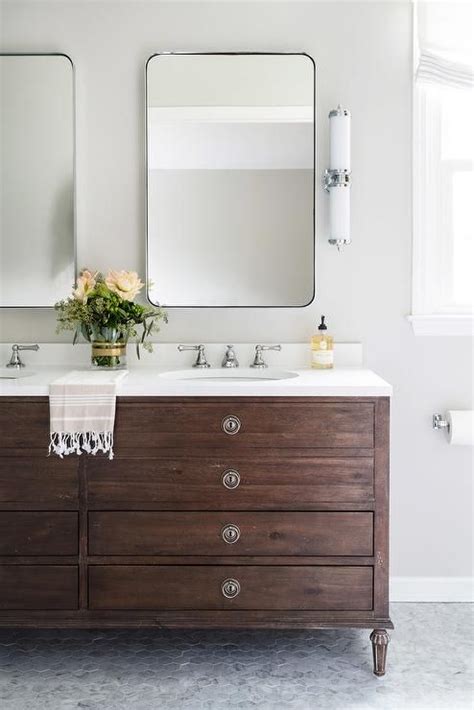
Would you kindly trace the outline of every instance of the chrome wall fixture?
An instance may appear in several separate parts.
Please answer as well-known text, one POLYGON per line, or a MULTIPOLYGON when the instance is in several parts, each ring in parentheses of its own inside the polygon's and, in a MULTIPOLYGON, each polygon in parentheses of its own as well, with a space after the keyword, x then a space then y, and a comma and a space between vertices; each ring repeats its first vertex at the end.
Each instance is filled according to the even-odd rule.
POLYGON ((329 193, 330 205, 330 216, 329 220, 330 228, 329 243, 336 245, 339 250, 342 245, 351 244, 350 227, 350 189, 351 185, 350 142, 351 115, 349 111, 338 105, 337 109, 331 110, 329 114, 330 136, 330 167, 325 171, 323 180, 325 190, 329 193))
POLYGON ((440 414, 434 414, 432 418, 432 429, 439 430, 446 429, 449 434, 450 428, 450 424, 448 420, 440 414))

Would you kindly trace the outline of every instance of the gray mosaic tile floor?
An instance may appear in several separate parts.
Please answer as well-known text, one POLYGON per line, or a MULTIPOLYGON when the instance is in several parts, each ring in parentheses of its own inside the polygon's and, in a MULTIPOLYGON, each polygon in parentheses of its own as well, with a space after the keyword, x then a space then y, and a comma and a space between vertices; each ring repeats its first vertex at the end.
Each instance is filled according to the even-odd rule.
POLYGON ((258 708, 262 710, 296 709, 304 710, 392 708, 424 710, 472 708, 474 699, 472 679, 473 639, 472 606, 467 604, 393 604, 392 617, 396 626, 389 649, 387 676, 379 679, 372 675, 368 631, 334 630, 308 632, 182 631, 0 631, 0 710, 69 710, 80 708, 94 710, 222 710, 258 708))

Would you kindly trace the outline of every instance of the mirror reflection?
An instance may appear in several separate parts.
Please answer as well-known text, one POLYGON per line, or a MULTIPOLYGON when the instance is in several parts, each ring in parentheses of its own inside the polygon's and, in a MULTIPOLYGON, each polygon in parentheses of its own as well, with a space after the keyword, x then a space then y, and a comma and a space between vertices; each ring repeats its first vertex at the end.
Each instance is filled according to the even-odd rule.
POLYGON ((63 55, 1 55, 0 60, 0 199, 0 307, 50 307, 69 291, 75 277, 74 216, 74 98, 73 67, 69 58, 63 55))
POLYGON ((314 298, 314 64, 310 57, 300 54, 172 54, 152 56, 147 65, 148 252, 149 300, 172 307, 240 306, 305 306, 314 298))

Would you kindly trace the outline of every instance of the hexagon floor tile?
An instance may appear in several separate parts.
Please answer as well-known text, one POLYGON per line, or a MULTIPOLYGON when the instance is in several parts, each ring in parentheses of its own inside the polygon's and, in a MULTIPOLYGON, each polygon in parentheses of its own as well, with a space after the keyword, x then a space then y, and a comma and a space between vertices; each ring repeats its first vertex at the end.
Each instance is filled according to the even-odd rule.
POLYGON ((111 631, 50 631, 0 630, 0 710, 252 710, 319 710, 334 709, 459 710, 473 707, 473 627, 472 606, 468 604, 405 604, 392 604, 392 617, 396 627, 388 651, 387 675, 379 680, 372 673, 369 631, 348 630, 294 631, 173 631, 143 630, 111 631))

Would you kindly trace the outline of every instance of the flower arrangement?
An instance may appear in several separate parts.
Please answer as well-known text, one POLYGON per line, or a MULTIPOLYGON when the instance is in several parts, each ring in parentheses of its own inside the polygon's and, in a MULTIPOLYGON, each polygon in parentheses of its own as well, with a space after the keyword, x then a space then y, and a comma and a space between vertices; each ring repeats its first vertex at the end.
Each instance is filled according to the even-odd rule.
POLYGON ((81 334, 87 341, 92 343, 92 365, 98 367, 124 367, 126 345, 129 339, 135 339, 138 357, 140 357, 140 345, 151 353, 153 344, 146 339, 160 330, 159 321, 168 322, 166 310, 133 302, 143 288, 144 284, 135 272, 110 270, 105 277, 101 273, 83 269, 78 277, 71 296, 54 304, 58 319, 57 332, 74 331, 74 344, 81 334))

